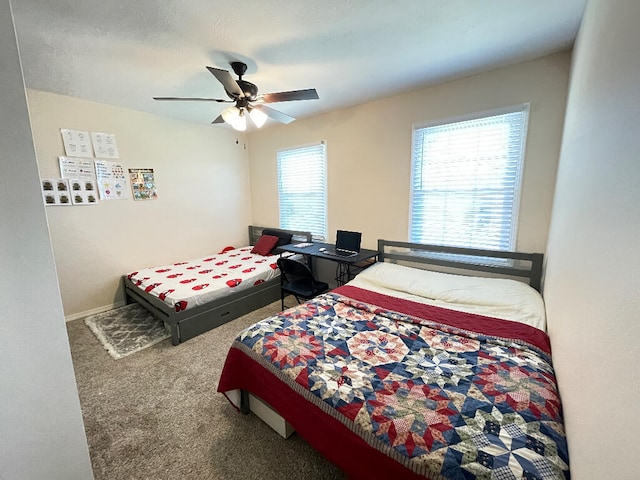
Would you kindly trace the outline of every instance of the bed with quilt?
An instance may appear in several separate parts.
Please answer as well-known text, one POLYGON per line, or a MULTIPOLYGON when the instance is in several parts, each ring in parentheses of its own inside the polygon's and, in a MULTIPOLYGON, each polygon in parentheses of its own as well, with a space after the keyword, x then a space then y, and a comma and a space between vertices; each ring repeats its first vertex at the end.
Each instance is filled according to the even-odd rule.
MULTIPOLYGON (((348 284, 257 323, 241 332, 230 348, 217 388, 232 400, 234 392, 241 391, 245 402, 249 393, 269 405, 309 443, 352 478, 503 479, 570 479, 568 454, 560 399, 551 360, 550 342, 546 334, 544 302, 538 291, 520 280, 439 273, 414 267, 425 263, 450 264, 450 258, 441 254, 425 255, 421 245, 379 241, 381 261, 368 268, 348 284)), ((501 252, 487 265, 471 262, 469 269, 529 276, 538 289, 542 255, 517 253, 515 259, 504 256, 511 252, 501 252), (531 267, 520 266, 530 260, 531 267)), ((465 261, 479 252, 484 260, 489 252, 457 249, 465 261)))
POLYGON ((230 246, 218 252, 195 259, 137 270, 124 275, 123 280, 127 298, 139 303, 168 325, 172 334, 172 343, 175 345, 256 309, 280 299, 280 273, 276 263, 279 252, 279 246, 292 243, 311 241, 311 233, 305 232, 249 226, 250 245, 237 248, 230 246))

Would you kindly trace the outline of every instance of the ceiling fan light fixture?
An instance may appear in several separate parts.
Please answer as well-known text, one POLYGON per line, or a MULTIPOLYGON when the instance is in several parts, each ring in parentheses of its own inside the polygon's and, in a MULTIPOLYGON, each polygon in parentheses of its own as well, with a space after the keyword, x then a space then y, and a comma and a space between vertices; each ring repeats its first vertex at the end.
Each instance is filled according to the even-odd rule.
POLYGON ((252 108, 249 113, 251 119, 257 128, 261 128, 266 122, 268 118, 267 114, 259 108, 252 108))
POLYGON ((247 128, 247 121, 244 110, 241 109, 237 118, 235 121, 232 125, 233 128, 239 131, 245 131, 247 128))
POLYGON ((247 126, 246 123, 246 117, 244 114, 244 110, 234 106, 227 108, 220 113, 224 121, 232 126, 236 130, 241 131, 245 131, 247 126))

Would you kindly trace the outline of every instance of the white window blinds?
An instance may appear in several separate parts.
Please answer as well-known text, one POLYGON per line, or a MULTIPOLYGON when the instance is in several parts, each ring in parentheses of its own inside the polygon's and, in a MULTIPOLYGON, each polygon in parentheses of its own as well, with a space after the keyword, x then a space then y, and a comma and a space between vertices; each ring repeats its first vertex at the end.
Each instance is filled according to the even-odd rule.
POLYGON ((324 240, 327 234, 326 219, 326 151, 324 142, 316 144, 284 150, 277 152, 278 187, 279 195, 279 220, 281 228, 311 232, 315 239, 324 240))
POLYGON ((410 242, 499 250, 514 250, 515 243, 520 186, 528 117, 528 105, 521 105, 496 114, 459 122, 414 129, 410 221, 410 242))

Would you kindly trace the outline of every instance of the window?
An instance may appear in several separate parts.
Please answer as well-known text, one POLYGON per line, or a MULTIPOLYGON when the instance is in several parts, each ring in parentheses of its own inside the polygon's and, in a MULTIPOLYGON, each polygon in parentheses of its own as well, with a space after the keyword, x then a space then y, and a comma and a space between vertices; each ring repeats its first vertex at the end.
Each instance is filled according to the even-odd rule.
POLYGON ((529 108, 527 104, 467 120, 414 129, 410 221, 410 242, 498 250, 514 250, 517 224, 521 174, 523 161, 529 108))
POLYGON ((311 232, 314 238, 324 240, 327 234, 326 217, 326 153, 325 142, 279 151, 277 157, 279 203, 279 220, 281 228, 311 232))

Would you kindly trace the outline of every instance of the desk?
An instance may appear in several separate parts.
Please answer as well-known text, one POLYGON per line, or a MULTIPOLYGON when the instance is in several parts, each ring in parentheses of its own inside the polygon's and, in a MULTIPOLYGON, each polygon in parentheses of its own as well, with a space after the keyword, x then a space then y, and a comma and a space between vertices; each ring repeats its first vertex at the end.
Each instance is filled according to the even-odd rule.
POLYGON ((321 248, 330 249, 335 248, 335 245, 331 244, 316 242, 309 246, 300 247, 295 244, 284 245, 279 247, 281 251, 299 254, 311 257, 324 259, 338 263, 336 278, 338 286, 343 285, 355 277, 360 272, 376 261, 378 254, 378 250, 373 250, 361 249, 357 255, 348 257, 325 253, 320 251, 321 248))

